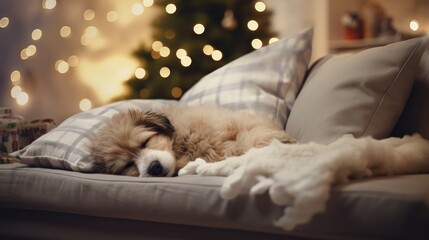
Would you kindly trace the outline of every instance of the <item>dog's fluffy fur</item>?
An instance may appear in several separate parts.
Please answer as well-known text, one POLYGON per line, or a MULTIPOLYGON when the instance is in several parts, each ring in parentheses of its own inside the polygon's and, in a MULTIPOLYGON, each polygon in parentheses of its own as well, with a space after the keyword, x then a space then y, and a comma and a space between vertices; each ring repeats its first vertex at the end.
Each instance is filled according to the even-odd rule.
POLYGON ((223 160, 228 157, 241 155, 252 148, 259 148, 270 144, 272 140, 276 139, 284 143, 293 143, 294 141, 283 129, 271 120, 245 112, 234 112, 212 106, 175 106, 166 108, 161 113, 147 112, 131 109, 127 112, 116 114, 113 118, 97 131, 95 138, 90 146, 91 154, 95 161, 94 166, 95 171, 105 173, 133 176, 172 176, 189 162, 201 157, 208 162, 215 162, 223 160))

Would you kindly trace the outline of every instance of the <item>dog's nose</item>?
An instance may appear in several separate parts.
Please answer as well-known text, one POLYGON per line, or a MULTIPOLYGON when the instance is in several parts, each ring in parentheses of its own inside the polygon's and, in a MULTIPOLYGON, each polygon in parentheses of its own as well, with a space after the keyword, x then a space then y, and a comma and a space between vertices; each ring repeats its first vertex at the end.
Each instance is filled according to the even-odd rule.
POLYGON ((165 176, 164 169, 160 162, 157 160, 151 162, 148 168, 148 174, 150 174, 152 176, 165 176))

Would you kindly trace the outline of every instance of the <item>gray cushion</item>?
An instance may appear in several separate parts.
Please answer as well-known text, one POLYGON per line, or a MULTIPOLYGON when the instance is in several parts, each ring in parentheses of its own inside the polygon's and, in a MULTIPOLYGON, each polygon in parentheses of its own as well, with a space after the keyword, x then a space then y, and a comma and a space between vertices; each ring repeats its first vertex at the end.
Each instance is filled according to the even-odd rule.
POLYGON ((361 239, 368 238, 372 239, 399 238, 409 239, 428 232, 429 226, 429 175, 414 175, 372 179, 352 183, 334 190, 328 204, 326 212, 317 215, 310 223, 300 226, 292 232, 287 232, 275 227, 272 222, 282 215, 283 207, 274 205, 266 194, 254 197, 246 195, 242 195, 231 201, 223 200, 219 193, 224 177, 211 177, 189 176, 170 178, 140 178, 101 174, 92 174, 44 168, 31 168, 21 164, 0 165, 0 213, 3 208, 32 209, 117 219, 124 219, 194 226, 201 226, 220 229, 237 229, 287 235, 298 235, 310 237, 345 239, 355 237, 361 239))
POLYGON ((291 108, 296 98, 297 93, 301 86, 307 69, 311 54, 313 28, 308 28, 289 38, 278 41, 241 57, 204 77, 196 84, 184 94, 180 101, 189 105, 213 104, 234 110, 244 110, 263 115, 272 119, 278 123, 284 128, 291 108))
POLYGON ((316 141, 322 143, 329 143, 345 134, 352 134, 356 137, 371 135, 376 138, 383 138, 388 137, 396 123, 406 103, 411 90, 425 44, 427 44, 427 39, 418 38, 360 52, 352 55, 340 56, 332 56, 321 61, 310 74, 293 107, 287 123, 286 131, 300 142, 316 141))

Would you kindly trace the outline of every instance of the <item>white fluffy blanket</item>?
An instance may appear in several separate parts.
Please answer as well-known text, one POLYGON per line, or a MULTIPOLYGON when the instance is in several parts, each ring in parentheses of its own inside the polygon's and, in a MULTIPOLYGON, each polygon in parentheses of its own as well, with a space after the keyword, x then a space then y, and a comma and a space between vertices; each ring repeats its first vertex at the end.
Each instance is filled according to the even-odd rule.
POLYGON ((324 211, 326 203, 329 198, 331 187, 337 184, 343 184, 352 179, 366 178, 374 176, 408 174, 429 173, 429 142, 417 135, 400 138, 390 138, 382 140, 376 140, 369 137, 357 139, 350 136, 345 136, 327 146, 314 143, 302 144, 282 144, 275 140, 267 147, 256 149, 252 149, 242 156, 229 158, 223 161, 214 163, 207 163, 201 159, 191 162, 178 172, 180 176, 189 174, 227 176, 221 188, 221 196, 226 199, 232 199, 241 193, 259 194, 268 193, 273 203, 285 207, 283 216, 273 223, 286 230, 292 230, 296 225, 308 222, 316 214, 324 211))

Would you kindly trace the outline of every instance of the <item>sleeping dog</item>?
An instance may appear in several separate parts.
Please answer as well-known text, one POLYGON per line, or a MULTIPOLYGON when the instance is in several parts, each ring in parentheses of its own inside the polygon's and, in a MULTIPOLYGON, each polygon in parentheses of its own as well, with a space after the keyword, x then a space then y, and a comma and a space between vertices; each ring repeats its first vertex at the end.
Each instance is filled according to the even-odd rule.
POLYGON ((217 162, 233 156, 240 156, 252 148, 260 148, 268 145, 275 139, 283 143, 292 143, 296 142, 277 124, 266 118, 245 112, 234 112, 212 106, 175 106, 166 108, 161 112, 144 112, 134 109, 116 115, 97 131, 95 138, 91 143, 90 149, 94 162, 94 171, 104 173, 133 176, 150 177, 173 176, 188 163, 198 158, 204 159, 208 162, 217 162))

